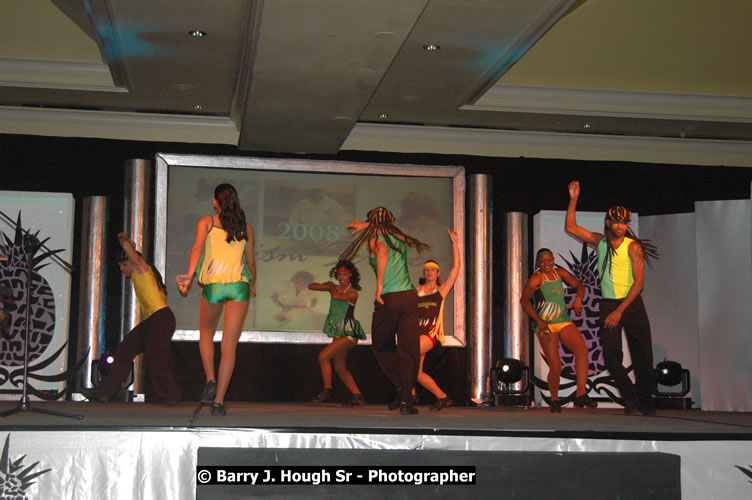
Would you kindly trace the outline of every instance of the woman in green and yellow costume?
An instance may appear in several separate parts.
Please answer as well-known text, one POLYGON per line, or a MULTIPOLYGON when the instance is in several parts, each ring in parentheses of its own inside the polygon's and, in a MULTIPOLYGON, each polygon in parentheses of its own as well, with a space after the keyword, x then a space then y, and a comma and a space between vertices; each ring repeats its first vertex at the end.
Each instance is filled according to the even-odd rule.
POLYGON ((366 335, 360 323, 354 317, 354 310, 358 297, 360 274, 352 262, 348 260, 341 260, 330 271, 329 275, 340 283, 336 286, 331 280, 324 283, 310 283, 307 288, 318 291, 328 291, 331 295, 331 299, 329 311, 323 330, 333 341, 321 351, 318 357, 320 365, 324 388, 314 401, 320 403, 330 401, 332 397, 332 365, 342 381, 352 394, 352 399, 342 404, 352 406, 364 405, 365 401, 346 365, 347 352, 355 346, 359 340, 366 340, 366 335))
POLYGON ((201 403, 212 403, 212 415, 226 415, 224 397, 234 370, 236 349, 251 297, 255 297, 256 270, 253 227, 246 222, 244 213, 240 206, 237 192, 233 186, 225 183, 215 187, 213 205, 217 214, 201 217, 197 225, 196 239, 190 254, 188 273, 176 277, 180 293, 187 294, 195 274, 199 270, 198 282, 203 288, 200 304, 200 330, 199 347, 207 383, 201 396, 201 403), (219 370, 216 379, 214 367, 214 333, 224 308, 224 319, 219 370))
POLYGON ((585 291, 584 286, 566 270, 555 267, 553 253, 547 248, 541 248, 536 255, 536 272, 532 275, 523 291, 521 299, 522 310, 535 322, 533 327, 549 366, 549 370, 547 378, 551 397, 551 412, 557 413, 561 411, 561 403, 558 393, 562 368, 559 346, 562 342, 575 356, 576 389, 574 406, 595 408, 598 404, 589 397, 586 392, 589 359, 587 346, 583 335, 572 321, 567 309, 572 308, 577 314, 581 313, 583 306, 582 301, 585 291), (576 296, 571 306, 566 305, 565 292, 562 281, 577 289, 576 296))

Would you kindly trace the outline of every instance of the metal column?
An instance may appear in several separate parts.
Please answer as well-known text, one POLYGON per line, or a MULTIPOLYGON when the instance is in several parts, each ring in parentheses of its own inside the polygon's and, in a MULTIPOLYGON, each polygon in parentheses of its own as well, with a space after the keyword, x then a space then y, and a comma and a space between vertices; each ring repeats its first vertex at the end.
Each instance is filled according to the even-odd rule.
POLYGON ((521 360, 528 367, 530 363, 529 356, 529 342, 528 319, 521 306, 520 301, 528 276, 528 219, 527 214, 519 212, 510 212, 505 215, 506 233, 506 266, 504 316, 504 357, 521 360))
POLYGON ((81 229, 82 233, 79 296, 77 355, 81 357, 86 356, 86 360, 76 384, 76 388, 91 388, 92 361, 98 358, 105 346, 105 305, 107 270, 107 234, 109 198, 101 196, 84 197, 81 229))
MULTIPOLYGON (((150 209, 152 204, 153 169, 150 161, 141 159, 132 159, 125 162, 125 173, 123 231, 136 243, 136 249, 142 253, 148 262, 152 262, 152 222, 149 217, 150 209)), ((123 339, 125 335, 141 321, 141 311, 130 279, 123 276, 121 283, 122 309, 120 338, 123 339)), ((133 385, 131 389, 134 396, 134 401, 144 401, 144 376, 143 355, 138 355, 134 361, 133 385)))
POLYGON ((493 274, 492 245, 492 178, 486 174, 470 175, 468 194, 468 234, 472 235, 468 240, 467 268, 468 286, 467 334, 470 360, 469 365, 470 399, 477 404, 483 403, 489 399, 489 373, 492 361, 492 278, 493 274))

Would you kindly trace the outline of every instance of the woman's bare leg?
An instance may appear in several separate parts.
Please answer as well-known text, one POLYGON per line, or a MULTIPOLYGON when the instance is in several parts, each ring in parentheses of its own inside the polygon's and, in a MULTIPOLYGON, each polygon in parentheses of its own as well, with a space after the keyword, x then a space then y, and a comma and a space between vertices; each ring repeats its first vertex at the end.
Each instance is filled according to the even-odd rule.
POLYGON ((547 379, 552 400, 558 400, 559 396, 558 392, 559 390, 561 371, 561 360, 559 350, 559 335, 556 333, 544 334, 546 333, 535 333, 538 339, 544 354, 548 362, 549 369, 547 379))
POLYGON ((417 378, 417 382, 431 393, 438 399, 442 399, 447 397, 447 395, 436 383, 432 377, 423 371, 423 366, 426 353, 433 349, 434 345, 427 335, 420 335, 420 358, 419 369, 417 378))
POLYGON ((588 355, 588 351, 584 337, 574 324, 566 327, 559 332, 561 341, 568 349, 574 353, 575 357, 575 369, 577 385, 576 396, 581 396, 585 394, 588 374, 588 368, 589 362, 588 355))
POLYGON ((249 301, 227 301, 225 306, 223 332, 221 344, 221 358, 218 373, 217 390, 214 402, 219 404, 223 404, 225 395, 234 370, 237 344, 240 336, 245 318, 249 305, 249 301))
POLYGON ((219 317, 222 312, 222 304, 214 304, 209 302, 203 297, 200 298, 200 328, 199 349, 206 380, 208 382, 215 380, 214 359, 214 343, 213 339, 216 331, 219 317))

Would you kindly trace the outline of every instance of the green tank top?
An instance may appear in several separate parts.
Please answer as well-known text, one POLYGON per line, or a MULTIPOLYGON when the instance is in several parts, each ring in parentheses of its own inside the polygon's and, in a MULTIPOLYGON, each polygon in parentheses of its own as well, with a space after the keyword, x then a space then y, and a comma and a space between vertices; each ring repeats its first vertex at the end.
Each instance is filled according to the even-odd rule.
POLYGON ((323 331, 328 337, 335 338, 346 336, 354 337, 362 340, 366 340, 366 335, 360 323, 354 317, 354 306, 346 300, 337 300, 332 298, 330 304, 328 315, 325 321, 323 331))
POLYGON ((607 252, 605 236, 599 243, 597 247, 598 263, 598 272, 600 273, 602 297, 606 299, 621 299, 626 297, 634 282, 631 260, 628 253, 629 246, 634 240, 627 237, 624 238, 619 248, 615 249, 613 254, 610 259, 609 266, 604 270, 603 265, 607 252))
MULTIPOLYGON (((407 246, 404 241, 392 235, 379 235, 378 237, 387 248, 388 252, 388 261, 383 280, 383 294, 408 290, 415 290, 411 281, 407 265, 407 246), (394 245, 401 250, 401 252, 393 250, 386 241, 386 237, 390 238, 394 245)), ((371 256, 369 261, 375 272, 377 269, 376 256, 371 256)))
MULTIPOLYGON (((560 277, 554 269, 556 279, 549 282, 541 272, 543 280, 541 287, 533 294, 534 306, 538 314, 543 320, 552 324, 563 323, 571 321, 566 306, 566 302, 565 291, 560 277)), ((538 331, 537 325, 533 324, 533 330, 538 331)))

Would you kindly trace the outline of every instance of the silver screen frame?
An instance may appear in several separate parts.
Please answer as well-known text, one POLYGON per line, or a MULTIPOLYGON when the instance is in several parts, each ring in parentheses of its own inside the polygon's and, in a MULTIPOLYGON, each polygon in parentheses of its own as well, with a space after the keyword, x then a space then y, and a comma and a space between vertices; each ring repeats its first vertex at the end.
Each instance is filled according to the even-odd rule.
MULTIPOLYGON (((274 159, 243 157, 169 154, 157 153, 155 157, 155 166, 154 265, 164 276, 166 267, 168 179, 170 167, 194 167, 320 173, 339 173, 388 176, 445 177, 452 180, 453 192, 453 223, 459 239, 460 254, 464 262, 465 248, 465 169, 458 166, 427 166, 407 164, 384 164, 318 160, 274 159)), ((322 344, 331 340, 320 333, 301 332, 245 331, 241 333, 240 342, 322 344)), ((446 336, 444 346, 464 347, 466 343, 466 300, 465 273, 461 270, 454 287, 454 332, 446 336)), ((198 341, 199 330, 176 330, 173 341, 198 341)), ((217 329, 215 341, 221 340, 221 330, 217 329)), ((361 344, 370 344, 370 333, 368 339, 361 344)))

